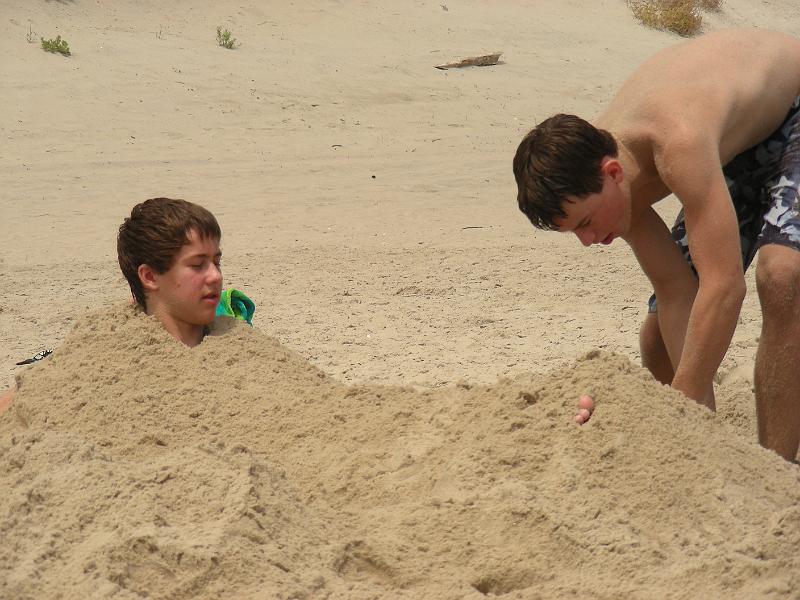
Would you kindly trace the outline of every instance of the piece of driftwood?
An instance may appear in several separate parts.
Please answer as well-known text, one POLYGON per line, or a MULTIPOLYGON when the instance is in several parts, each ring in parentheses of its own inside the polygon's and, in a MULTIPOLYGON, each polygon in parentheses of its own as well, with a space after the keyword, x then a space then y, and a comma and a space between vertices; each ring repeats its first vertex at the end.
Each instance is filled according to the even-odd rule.
POLYGON ((460 68, 472 66, 489 66, 497 64, 502 52, 470 57, 465 58, 459 61, 436 65, 435 68, 443 70, 454 68, 460 68))

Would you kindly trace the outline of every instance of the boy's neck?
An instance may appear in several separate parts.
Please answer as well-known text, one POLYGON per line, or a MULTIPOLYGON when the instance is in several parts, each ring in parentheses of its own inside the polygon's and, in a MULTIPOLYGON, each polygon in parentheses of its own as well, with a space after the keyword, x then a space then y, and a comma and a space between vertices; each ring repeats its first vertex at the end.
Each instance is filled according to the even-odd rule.
POLYGON ((625 194, 631 201, 635 209, 649 206, 669 194, 669 190, 665 186, 661 180, 651 156, 649 162, 642 163, 639 158, 642 154, 627 146, 624 140, 618 139, 619 160, 626 174, 623 184, 625 194))
POLYGON ((159 321, 167 332, 180 342, 189 347, 192 348, 200 344, 207 332, 207 327, 204 325, 195 325, 175 320, 166 310, 160 309, 158 304, 151 309, 149 308, 144 312, 149 315, 155 316, 159 321))

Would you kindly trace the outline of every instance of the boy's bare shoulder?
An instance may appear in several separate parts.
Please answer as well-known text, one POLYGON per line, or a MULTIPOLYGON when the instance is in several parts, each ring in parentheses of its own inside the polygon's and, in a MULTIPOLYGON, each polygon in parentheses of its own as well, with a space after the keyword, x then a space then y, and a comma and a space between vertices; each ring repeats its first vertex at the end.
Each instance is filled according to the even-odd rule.
POLYGON ((620 138, 641 142, 647 140, 652 150, 691 147, 701 140, 716 144, 724 162, 769 135, 781 122, 793 101, 800 93, 800 41, 779 32, 737 29, 717 32, 664 49, 640 66, 625 82, 606 110, 596 121, 597 125, 611 131, 620 138))

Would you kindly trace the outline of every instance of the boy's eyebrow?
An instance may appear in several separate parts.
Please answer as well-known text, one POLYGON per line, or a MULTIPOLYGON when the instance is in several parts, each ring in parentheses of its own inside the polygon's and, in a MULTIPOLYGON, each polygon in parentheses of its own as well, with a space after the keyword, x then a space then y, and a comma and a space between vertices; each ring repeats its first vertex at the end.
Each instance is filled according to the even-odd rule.
MULTIPOLYGON (((195 253, 187 256, 186 259, 189 260, 202 257, 206 257, 210 255, 209 254, 202 252, 197 252, 195 253)), ((220 250, 213 254, 214 258, 221 258, 223 254, 221 250, 220 250)))

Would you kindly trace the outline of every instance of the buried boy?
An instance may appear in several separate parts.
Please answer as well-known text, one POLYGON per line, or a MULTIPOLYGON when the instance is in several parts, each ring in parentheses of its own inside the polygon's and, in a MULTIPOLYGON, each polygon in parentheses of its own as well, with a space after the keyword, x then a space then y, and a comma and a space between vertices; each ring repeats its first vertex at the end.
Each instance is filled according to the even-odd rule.
POLYGON ((664 49, 640 66, 623 85, 606 110, 591 123, 572 115, 557 114, 533 128, 520 143, 513 164, 519 207, 536 227, 574 233, 585 246, 611 243, 618 237, 628 243, 655 291, 639 335, 642 361, 657 379, 714 410, 713 378, 731 342, 746 289, 743 273, 759 249, 756 282, 764 319, 754 371, 759 441, 789 461, 795 458, 800 442, 800 371, 794 365, 800 353, 800 80, 800 41, 784 34, 757 30, 728 30, 708 35, 664 49), (672 192, 683 206, 671 232, 652 207, 672 192))
MULTIPOLYGON (((180 342, 191 348, 200 344, 217 314, 222 314, 220 301, 222 293, 221 252, 220 248, 221 230, 213 214, 203 207, 183 200, 164 198, 154 198, 136 205, 120 227, 117 239, 117 250, 119 265, 136 302, 146 314, 155 316, 167 332, 180 342)), ((0 396, 0 413, 13 402, 14 389, 0 396)))
POLYGON ((221 253, 220 246, 221 232, 215 217, 203 207, 186 201, 166 198, 155 198, 136 205, 120 227, 117 240, 117 251, 120 268, 129 285, 134 299, 146 314, 155 316, 173 337, 190 347, 198 345, 206 334, 208 325, 214 320, 222 290, 221 253))

